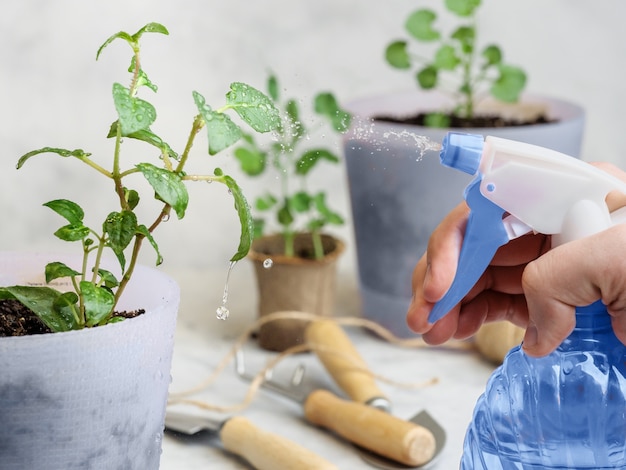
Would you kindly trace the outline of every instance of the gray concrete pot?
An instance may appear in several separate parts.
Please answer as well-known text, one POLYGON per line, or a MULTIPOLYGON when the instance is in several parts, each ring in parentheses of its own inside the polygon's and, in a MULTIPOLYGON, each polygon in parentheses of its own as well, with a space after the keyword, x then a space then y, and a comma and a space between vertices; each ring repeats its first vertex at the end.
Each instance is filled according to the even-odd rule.
MULTIPOLYGON (((120 307, 127 310, 145 308, 146 314, 115 324, 77 331, 0 339, 0 467, 7 470, 40 469, 52 470, 99 469, 151 470, 159 467, 165 410, 169 383, 175 323, 179 300, 179 288, 173 280, 157 270, 139 266, 120 307)), ((27 282, 41 283, 43 268, 48 261, 60 260, 70 264, 75 258, 33 254, 0 253, 0 285, 11 285, 27 282)))
MULTIPOLYGON (((411 277, 413 268, 425 250, 430 234, 441 220, 463 197, 463 190, 472 177, 441 166, 437 152, 428 152, 420 162, 412 134, 428 137, 431 141, 440 142, 450 129, 436 129, 371 121, 374 116, 383 115, 402 117, 426 110, 439 110, 446 104, 442 95, 415 91, 374 97, 350 103, 345 107, 355 115, 351 129, 343 138, 343 148, 346 161, 357 255, 360 290, 363 316, 377 322, 402 338, 415 336, 406 325, 405 317, 411 296, 411 277)), ((579 157, 584 127, 584 111, 577 105, 559 100, 528 95, 523 102, 546 107, 548 116, 559 121, 554 123, 504 128, 463 129, 463 132, 497 136, 547 147, 575 157, 579 157)))

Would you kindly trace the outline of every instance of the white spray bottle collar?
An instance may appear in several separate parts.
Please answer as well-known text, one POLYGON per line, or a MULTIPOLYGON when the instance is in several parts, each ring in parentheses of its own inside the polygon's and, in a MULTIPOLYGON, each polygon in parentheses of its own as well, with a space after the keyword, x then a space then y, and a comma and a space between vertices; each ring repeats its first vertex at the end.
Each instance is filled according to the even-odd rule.
POLYGON ((465 199, 470 209, 470 213, 455 278, 451 287, 430 313, 429 321, 433 323, 443 317, 466 295, 488 266, 498 248, 511 240, 532 230, 553 236, 553 246, 584 237, 615 225, 605 201, 608 193, 614 189, 626 193, 626 183, 580 160, 542 147, 494 137, 484 139, 481 135, 450 133, 444 139, 440 156, 442 164, 476 176, 465 190, 465 199))

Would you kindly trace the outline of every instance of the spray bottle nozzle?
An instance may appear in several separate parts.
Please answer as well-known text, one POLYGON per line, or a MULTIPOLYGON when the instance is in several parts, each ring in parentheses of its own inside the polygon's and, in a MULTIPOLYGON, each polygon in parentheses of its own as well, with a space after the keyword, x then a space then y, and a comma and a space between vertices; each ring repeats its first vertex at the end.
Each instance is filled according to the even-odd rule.
POLYGON ((441 163, 445 166, 460 170, 473 176, 478 171, 484 144, 483 137, 480 135, 449 132, 445 137, 442 143, 442 148, 440 154, 441 163))

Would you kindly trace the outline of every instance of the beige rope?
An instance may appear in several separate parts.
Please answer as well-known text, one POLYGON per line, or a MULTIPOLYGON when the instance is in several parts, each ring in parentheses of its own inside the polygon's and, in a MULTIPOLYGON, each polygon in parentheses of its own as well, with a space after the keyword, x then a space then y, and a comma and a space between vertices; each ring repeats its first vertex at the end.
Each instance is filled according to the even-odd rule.
MULTIPOLYGON (((259 318, 238 337, 231 348, 208 377, 197 385, 187 390, 170 394, 168 404, 186 404, 195 406, 205 410, 227 413, 239 412, 249 406, 254 399, 268 372, 278 365, 282 360, 291 355, 307 351, 320 351, 333 354, 341 355, 343 359, 354 363, 354 369, 370 375, 377 380, 399 388, 410 389, 421 388, 438 383, 438 378, 434 377, 425 381, 413 383, 399 382, 371 371, 355 363, 353 359, 344 353, 322 344, 312 343, 306 343, 293 346, 279 353, 268 362, 265 367, 256 374, 250 383, 244 398, 241 402, 233 405, 225 406, 218 405, 195 399, 189 397, 205 390, 216 380, 226 367, 234 358, 238 352, 260 326, 273 321, 287 319, 310 321, 321 319, 334 321, 343 326, 357 326, 370 330, 388 342, 395 345, 408 348, 420 348, 428 346, 421 338, 407 339, 399 338, 385 328, 373 321, 357 317, 325 317, 303 312, 276 312, 259 318)), ((452 341, 439 348, 453 350, 468 350, 473 348, 472 344, 462 341, 452 341)))

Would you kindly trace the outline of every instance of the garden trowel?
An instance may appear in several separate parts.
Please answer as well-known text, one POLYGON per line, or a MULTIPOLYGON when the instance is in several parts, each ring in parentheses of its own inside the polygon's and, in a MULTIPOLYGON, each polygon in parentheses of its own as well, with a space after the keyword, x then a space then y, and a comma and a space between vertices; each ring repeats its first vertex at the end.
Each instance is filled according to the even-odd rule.
POLYGON ((218 436, 226 450, 243 458, 258 470, 299 470, 305 468, 313 470, 338 470, 336 466, 304 447, 282 436, 260 429, 245 417, 237 416, 221 421, 195 415, 181 413, 168 410, 166 415, 165 424, 166 430, 188 435, 197 435, 202 432, 209 432, 218 436))

